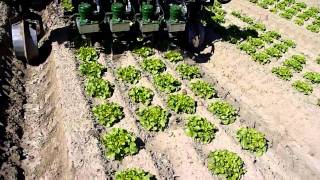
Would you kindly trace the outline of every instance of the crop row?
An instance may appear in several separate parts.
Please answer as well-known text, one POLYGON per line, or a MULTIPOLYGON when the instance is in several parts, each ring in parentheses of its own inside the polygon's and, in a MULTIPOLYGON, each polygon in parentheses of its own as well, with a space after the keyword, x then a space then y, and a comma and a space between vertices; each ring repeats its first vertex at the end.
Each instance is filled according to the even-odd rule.
MULTIPOLYGON (((264 64, 271 62, 271 58, 279 59, 282 58, 289 48, 295 48, 295 43, 291 40, 285 40, 281 39, 281 35, 277 32, 273 31, 267 31, 265 25, 242 13, 234 10, 231 14, 249 25, 246 29, 252 30, 257 33, 256 36, 258 37, 253 37, 250 35, 245 39, 241 41, 237 41, 238 48, 250 55, 254 60, 264 64)), ((293 73, 300 73, 303 69, 306 64, 306 57, 302 54, 292 55, 290 58, 285 59, 281 66, 272 68, 271 72, 278 77, 283 80, 288 81, 293 77, 293 73)), ((303 76, 306 80, 298 80, 292 83, 292 87, 298 91, 303 93, 306 95, 312 94, 313 90, 312 84, 318 84, 320 83, 316 80, 320 78, 320 73, 314 72, 306 72, 303 76)))
MULTIPOLYGON (((80 74, 85 77, 85 90, 87 94, 91 97, 99 98, 103 99, 107 99, 113 96, 115 86, 108 81, 102 79, 102 73, 106 70, 104 66, 97 62, 99 54, 94 48, 88 47, 81 47, 77 52, 77 57, 80 62, 79 68, 80 74)), ((132 155, 138 152, 138 148, 136 144, 136 138, 133 133, 127 131, 126 129, 115 128, 107 133, 101 136, 101 141, 107 149, 105 156, 109 159, 120 159, 127 155, 131 154, 132 155)), ((98 105, 96 105, 91 109, 94 115, 99 124, 105 127, 112 127, 116 123, 123 119, 124 117, 123 107, 116 103, 108 101, 98 105)), ((122 179, 152 179, 155 177, 153 175, 138 168, 131 168, 116 172, 115 178, 119 180, 122 179)))
MULTIPOLYGON (((275 67, 272 68, 272 73, 283 80, 288 81, 293 77, 293 73, 300 73, 305 65, 306 63, 306 59, 304 55, 298 54, 299 55, 294 55, 284 61, 281 66, 275 67)), ((292 83, 292 87, 296 89, 296 90, 305 94, 305 95, 309 95, 313 92, 313 88, 312 84, 319 84, 320 82, 320 73, 316 72, 306 72, 302 75, 305 80, 298 80, 292 83)))
POLYGON ((214 23, 224 23, 226 21, 225 18, 226 13, 223 9, 221 3, 217 2, 219 1, 214 1, 214 4, 209 6, 206 6, 207 15, 204 17, 204 21, 208 24, 206 25, 212 25, 214 23))
MULTIPOLYGON (((196 103, 193 98, 183 93, 175 93, 180 89, 181 83, 170 74, 163 72, 166 68, 165 63, 160 59, 149 57, 151 51, 147 48, 134 51, 144 57, 141 67, 153 77, 155 87, 160 91, 168 94, 167 101, 167 105, 170 110, 176 113, 194 114, 196 110, 196 103)), ((163 131, 167 126, 170 114, 169 111, 157 106, 150 105, 155 92, 145 87, 133 87, 128 92, 130 99, 133 103, 140 103, 145 105, 136 111, 138 121, 146 131, 163 131)), ((88 95, 105 99, 110 98, 114 90, 114 85, 105 80, 101 79, 101 74, 104 70, 96 61, 98 54, 93 48, 80 48, 78 56, 81 62, 79 69, 81 73, 87 77, 85 88, 88 95)), ((108 159, 121 160, 126 156, 135 154, 139 151, 134 134, 123 129, 118 128, 114 128, 102 136, 101 140, 106 148, 106 156, 108 159)), ((239 178, 245 171, 243 168, 244 164, 240 157, 234 153, 226 150, 211 152, 208 158, 208 167, 214 174, 225 174, 227 178, 239 178), (240 163, 234 163, 235 160, 240 163), (231 166, 233 168, 225 168, 231 166)), ((217 129, 215 125, 210 122, 206 119, 196 115, 191 115, 187 120, 185 127, 185 134, 202 143, 207 143, 211 142, 217 129)), ((251 128, 240 128, 237 133, 237 138, 243 148, 251 151, 261 156, 266 150, 266 140, 263 134, 251 128)), ((118 122, 124 117, 123 108, 116 103, 108 102, 93 107, 93 113, 100 124, 107 127, 111 127, 118 122)), ((235 121, 236 113, 233 107, 229 104, 223 101, 217 101, 209 105, 208 110, 214 114, 220 119, 222 124, 229 124, 235 121)), ((136 84, 141 77, 141 72, 132 66, 127 66, 118 68, 115 75, 122 83, 136 84)), ((214 87, 203 80, 190 81, 190 88, 200 97, 209 99, 213 97, 215 93, 214 87)), ((189 80, 198 78, 202 75, 197 67, 182 63, 176 69, 182 78, 189 80)), ((126 176, 138 177, 141 175, 148 177, 152 177, 151 175, 139 169, 129 169, 129 170, 117 173, 115 177, 126 176)), ((175 51, 166 52, 165 58, 171 62, 177 62, 183 60, 183 56, 175 51)))
MULTIPOLYGON (((160 63, 164 65, 169 63, 174 64, 176 72, 181 79, 189 82, 189 87, 194 94, 203 100, 210 99, 214 97, 216 93, 214 86, 206 81, 200 79, 202 74, 198 67, 181 62, 183 59, 180 53, 176 51, 169 51, 162 57, 167 60, 167 63, 160 63)), ((196 104, 194 99, 182 91, 182 93, 175 93, 179 90, 182 83, 172 75, 160 71, 158 75, 153 75, 155 83, 157 78, 158 77, 163 75, 171 77, 169 78, 163 78, 162 81, 163 86, 155 84, 158 90, 168 94, 168 107, 174 112, 179 114, 183 113, 188 114, 192 114, 196 113, 196 104)), ((217 130, 216 126, 210 122, 205 118, 195 115, 193 115, 188 117, 185 126, 185 131, 187 135, 192 137, 195 141, 203 143, 210 143, 213 139, 217 130)), ((227 178, 239 178, 243 171, 242 167, 235 177, 231 174, 239 171, 238 170, 239 166, 231 167, 234 168, 234 172, 226 172, 227 168, 220 172, 218 168, 223 169, 223 165, 232 166, 235 164, 226 161, 233 161, 239 158, 236 154, 226 150, 211 152, 208 157, 208 166, 211 171, 216 174, 225 174, 227 178), (222 156, 228 156, 228 158, 223 160, 217 160, 213 162, 210 158, 216 156, 215 158, 219 159, 220 154, 222 156)), ((251 151, 258 155, 262 155, 266 150, 267 145, 264 135, 252 128, 242 128, 237 131, 237 138, 240 143, 242 148, 251 151), (259 142, 264 147, 258 147, 259 142), (242 137, 240 132, 244 132, 242 137), (250 132, 255 132, 251 134, 250 132)), ((205 104, 209 104, 207 108, 209 112, 213 113, 219 119, 222 125, 227 125, 232 123, 236 120, 237 114, 236 110, 228 103, 222 100, 217 100, 214 102, 205 104)), ((142 65, 146 61, 151 60, 163 61, 161 59, 152 57, 142 59, 142 65)), ((243 162, 240 158, 239 160, 242 164, 243 167, 243 162)), ((148 69, 155 69, 150 67, 148 69)))
POLYGON ((272 12, 277 14, 283 18, 287 19, 288 20, 293 20, 297 25, 301 26, 306 25, 305 27, 310 31, 317 33, 320 32, 320 9, 316 7, 307 7, 307 5, 303 2, 297 2, 294 0, 280 0, 282 1, 274 0, 248 0, 251 2, 255 3, 259 6, 272 12))
POLYGON ((247 35, 245 39, 241 39, 236 42, 239 48, 244 51, 249 55, 256 61, 262 64, 270 63, 272 59, 280 59, 290 48, 294 48, 296 45, 294 41, 287 39, 283 39, 279 33, 275 31, 267 31, 265 25, 246 15, 241 13, 242 12, 233 11, 231 14, 249 25, 246 30, 251 33, 247 35))

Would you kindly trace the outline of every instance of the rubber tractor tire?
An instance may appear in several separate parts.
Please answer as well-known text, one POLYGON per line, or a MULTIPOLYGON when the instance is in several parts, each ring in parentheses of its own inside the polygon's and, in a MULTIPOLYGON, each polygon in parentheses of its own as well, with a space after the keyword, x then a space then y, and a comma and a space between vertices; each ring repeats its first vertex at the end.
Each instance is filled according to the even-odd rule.
POLYGON ((202 24, 198 23, 191 23, 187 24, 187 36, 189 45, 192 51, 198 52, 202 50, 205 46, 205 38, 206 32, 205 28, 202 24))

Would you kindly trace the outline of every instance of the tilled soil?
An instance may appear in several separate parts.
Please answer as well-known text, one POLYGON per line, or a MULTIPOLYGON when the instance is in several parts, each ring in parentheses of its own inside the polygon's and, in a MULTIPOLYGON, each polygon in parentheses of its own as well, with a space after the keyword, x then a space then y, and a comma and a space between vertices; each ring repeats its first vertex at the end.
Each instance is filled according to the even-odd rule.
MULTIPOLYGON (((202 63, 201 66, 207 75, 216 78, 218 86, 222 87, 229 93, 228 98, 236 100, 240 110, 240 115, 243 115, 245 124, 249 124, 253 123, 258 127, 260 126, 273 143, 272 147, 275 151, 275 155, 284 160, 282 165, 287 169, 284 173, 282 178, 287 177, 294 178, 289 174, 285 174, 286 171, 296 172, 298 176, 304 173, 303 177, 310 176, 310 179, 316 179, 319 175, 319 149, 318 140, 320 136, 319 131, 320 125, 318 120, 320 116, 320 109, 316 105, 316 101, 319 96, 319 87, 315 85, 315 91, 311 99, 297 92, 291 87, 291 83, 283 81, 271 74, 271 68, 285 59, 287 55, 279 62, 264 66, 254 62, 249 56, 242 52, 230 43, 220 42, 215 44, 215 53, 207 63, 202 63)), ((225 6, 228 12, 239 10, 248 15, 260 20, 266 25, 269 30, 276 30, 286 37, 296 41, 298 47, 292 50, 290 54, 304 53, 308 58, 306 69, 311 69, 319 73, 319 66, 313 62, 320 51, 319 34, 311 33, 304 29, 300 29, 292 22, 286 21, 255 5, 245 0, 241 1, 233 1, 229 4, 225 6)), ((301 75, 294 75, 299 77, 301 80, 301 75)))
POLYGON ((23 153, 20 144, 20 140, 23 133, 22 127, 23 123, 23 105, 25 100, 24 91, 24 64, 16 59, 13 55, 11 47, 9 31, 10 27, 9 24, 10 8, 5 2, 1 1, 0 4, 0 15, 1 13, 0 22, 0 68, 0 138, 0 179, 14 179, 23 177, 23 170, 20 161, 23 157, 23 153))
MULTIPOLYGON (((320 166, 319 125, 320 109, 314 104, 314 99, 319 97, 319 87, 315 87, 315 91, 309 98, 292 89, 290 82, 284 82, 272 75, 270 71, 273 66, 278 65, 290 54, 303 53, 310 59, 318 54, 320 38, 304 29, 295 30, 293 25, 280 19, 254 5, 243 0, 233 2, 226 6, 227 11, 240 10, 264 22, 268 29, 278 30, 285 37, 297 41, 297 48, 292 49, 284 58, 265 66, 253 62, 250 57, 228 42, 215 42, 215 51, 208 61, 197 64, 202 70, 203 79, 215 84, 219 96, 207 102, 195 96, 189 88, 188 81, 181 78, 175 70, 177 65, 164 60, 168 72, 182 82, 181 92, 187 93, 198 102, 197 115, 204 117, 217 126, 219 130, 211 143, 205 145, 195 142, 184 133, 184 121, 187 116, 170 111, 171 115, 167 129, 162 132, 148 132, 142 128, 134 111, 140 106, 129 101, 128 90, 134 86, 120 81, 115 74, 116 68, 131 65, 142 71, 142 77, 137 85, 150 88, 155 94, 152 104, 166 108, 168 94, 163 93, 154 87, 152 76, 141 69, 140 64, 142 59, 127 51, 119 55, 105 54, 101 52, 99 62, 105 66, 107 70, 103 77, 115 85, 115 91, 109 101, 118 103, 124 108, 125 118, 113 126, 126 129, 138 136, 140 149, 136 155, 126 157, 121 161, 111 161, 104 158, 104 146, 99 142, 100 136, 111 129, 103 127, 94 120, 91 111, 92 107, 105 101, 87 96, 84 91, 84 78, 78 74, 78 62, 75 56, 75 51, 65 47, 65 37, 71 34, 63 30, 65 25, 54 14, 54 9, 48 8, 43 14, 52 51, 40 66, 27 66, 26 70, 12 58, 7 61, 11 70, 9 95, 8 106, 2 107, 4 115, 9 114, 0 127, 4 131, 5 141, 1 141, 1 177, 14 179, 23 173, 20 163, 23 148, 25 158, 22 162, 25 179, 113 179, 115 171, 133 167, 139 167, 153 174, 159 179, 220 179, 207 169, 207 156, 212 150, 225 149, 235 152, 244 160, 247 172, 242 179, 318 179, 320 175, 320 166), (261 158, 241 149, 235 137, 236 131, 244 126, 254 127, 264 133, 269 141, 269 149, 261 158), (218 119, 207 110, 208 104, 222 98, 234 105, 240 113, 237 121, 231 125, 223 126, 218 119), (60 29, 58 36, 53 36, 56 29, 60 29)), ((309 61, 304 69, 318 71, 320 67, 309 61)), ((240 26, 244 24, 227 15, 227 20, 240 26)), ((155 56, 163 59, 163 52, 157 52, 155 56)), ((186 63, 195 64, 193 60, 186 58, 186 63)), ((298 73, 294 78, 302 78, 298 73)), ((9 86, 1 85, 5 89, 9 86)))
POLYGON ((22 161, 26 172, 26 178, 31 179, 37 179, 41 178, 50 179, 57 179, 89 178, 105 179, 104 167, 97 140, 94 136, 94 130, 88 105, 82 91, 81 82, 77 74, 76 64, 73 58, 72 52, 67 50, 64 46, 53 42, 52 47, 52 52, 45 64, 29 69, 28 78, 29 80, 26 85, 27 104, 25 106, 26 111, 25 116, 27 126, 23 138, 23 144, 26 154, 26 160, 22 161))

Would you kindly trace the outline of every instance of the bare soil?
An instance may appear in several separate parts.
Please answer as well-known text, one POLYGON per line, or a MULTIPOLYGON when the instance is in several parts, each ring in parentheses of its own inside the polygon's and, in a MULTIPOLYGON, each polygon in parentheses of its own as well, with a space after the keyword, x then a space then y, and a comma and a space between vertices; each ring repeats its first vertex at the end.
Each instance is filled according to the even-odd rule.
POLYGON ((23 105, 25 100, 24 93, 24 70, 25 68, 23 63, 15 58, 12 53, 10 35, 8 32, 10 28, 9 23, 9 18, 11 14, 9 6, 4 2, 0 0, 0 15, 1 13, 0 22, 0 68, 0 138, 0 179, 10 179, 23 178, 23 170, 20 161, 23 157, 23 153, 20 144, 20 140, 23 133, 22 127, 23 121, 23 105))
POLYGON ((26 178, 35 179, 44 178, 53 179, 58 178, 92 178, 105 179, 103 163, 98 145, 98 141, 94 134, 96 134, 91 120, 91 115, 88 104, 84 96, 80 80, 77 75, 77 70, 72 51, 65 49, 63 45, 52 43, 52 53, 47 62, 33 69, 28 69, 31 71, 28 75, 29 80, 26 86, 26 93, 28 98, 26 106, 26 114, 25 118, 28 125, 25 129, 25 133, 23 139, 23 146, 26 152, 27 156, 23 163, 26 173, 26 178))
MULTIPOLYGON (((287 177, 308 177, 315 180, 319 175, 319 150, 318 140, 320 136, 318 129, 320 125, 318 120, 320 116, 320 109, 315 104, 317 97, 319 97, 317 85, 314 97, 311 99, 297 92, 291 87, 291 83, 285 82, 275 77, 271 72, 271 68, 282 61, 264 67, 252 61, 252 59, 239 50, 233 45, 223 42, 215 43, 215 53, 207 63, 202 63, 201 66, 207 75, 216 80, 218 86, 222 88, 230 101, 234 101, 234 104, 240 108, 240 116, 243 120, 244 124, 260 127, 267 135, 272 142, 271 152, 274 148, 274 153, 275 159, 280 159, 282 165, 285 169, 282 174, 282 178, 287 177), (285 174, 289 171, 296 175, 285 174)), ((286 37, 292 39, 297 42, 297 47, 290 54, 302 53, 307 55, 309 63, 306 68, 319 72, 319 66, 313 63, 315 58, 318 54, 320 49, 319 36, 313 33, 310 33, 303 29, 296 28, 292 22, 286 21, 252 4, 245 0, 241 1, 233 1, 225 6, 228 12, 235 10, 240 10, 250 16, 260 20, 265 24, 269 30, 276 30, 286 37)), ((265 158, 257 159, 257 165, 265 158)), ((275 172, 281 169, 274 168, 275 172)))
MULTIPOLYGON (((212 150, 225 149, 235 152, 244 160, 247 172, 242 179, 320 179, 320 147, 318 142, 320 138, 319 127, 320 109, 314 104, 319 95, 320 89, 317 85, 313 94, 308 97, 297 92, 291 86, 291 82, 284 82, 273 75, 270 70, 273 66, 280 65, 283 60, 293 54, 302 53, 307 56, 308 61, 303 72, 294 75, 294 79, 301 79, 304 71, 320 71, 320 67, 312 61, 318 55, 320 47, 319 36, 280 18, 250 3, 246 0, 232 2, 225 6, 227 12, 239 10, 262 21, 269 30, 278 30, 284 37, 297 41, 297 47, 289 51, 284 57, 265 66, 256 63, 247 55, 239 50, 236 46, 226 42, 216 42, 214 53, 207 62, 195 63, 195 59, 185 58, 185 63, 194 64, 201 68, 203 79, 214 84, 218 92, 218 97, 205 101, 195 96, 189 87, 189 81, 183 80, 175 70, 178 65, 164 61, 167 67, 166 71, 183 83, 179 92, 185 92, 197 101, 197 115, 204 117, 216 125, 219 130, 211 143, 204 145, 194 141, 184 133, 184 120, 189 116, 169 111, 171 115, 167 129, 162 132, 148 132, 141 126, 135 112, 141 106, 130 102, 127 91, 134 86, 143 86, 150 88, 155 94, 152 104, 166 108, 168 95, 159 91, 153 84, 152 76, 141 69, 140 64, 142 59, 127 51, 117 55, 101 53, 99 60, 106 68, 103 78, 115 85, 114 95, 107 101, 115 102, 124 107, 125 118, 113 127, 125 128, 137 136, 140 149, 136 155, 126 157, 121 161, 107 160, 104 156, 104 148, 100 141, 100 136, 112 129, 103 127, 96 122, 91 112, 92 107, 106 101, 95 98, 88 97, 84 91, 85 78, 79 75, 78 69, 79 63, 75 56, 75 50, 66 47, 72 34, 68 28, 70 24, 57 16, 57 9, 53 3, 40 13, 45 24, 46 34, 41 41, 46 47, 42 62, 36 66, 25 66, 19 61, 15 60, 10 49, 0 51, 5 61, 1 61, 1 69, 6 70, 1 75, 1 106, 0 136, 6 137, 0 141, 1 150, 0 163, 1 167, 0 179, 113 179, 116 171, 133 167, 139 167, 153 174, 159 179, 179 179, 183 180, 206 179, 221 179, 207 169, 207 156, 212 150), (241 127, 254 127, 267 135, 269 149, 261 158, 241 149, 235 137, 236 131, 241 127), (234 105, 240 114, 237 121, 231 125, 223 126, 218 119, 207 110, 208 104, 221 98, 234 105), (142 77, 137 85, 124 84, 115 76, 117 68, 131 65, 142 71, 142 77)), ((4 40, 0 41, 1 45, 8 43, 8 29, 0 29, 4 40)), ((227 21, 242 27, 244 24, 227 14, 227 21)), ((1 19, 2 27, 6 28, 7 19, 1 19)), ((155 56, 163 59, 163 52, 157 52, 155 56)), ((0 9, 5 14, 9 13, 5 9, 0 9)))

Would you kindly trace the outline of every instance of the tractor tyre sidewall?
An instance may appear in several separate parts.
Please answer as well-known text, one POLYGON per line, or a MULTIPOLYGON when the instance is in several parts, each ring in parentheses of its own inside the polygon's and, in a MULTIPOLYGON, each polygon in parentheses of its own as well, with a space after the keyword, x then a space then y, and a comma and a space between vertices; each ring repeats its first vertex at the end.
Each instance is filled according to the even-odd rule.
POLYGON ((201 50, 205 45, 205 27, 199 23, 195 24, 191 23, 187 25, 187 36, 189 45, 192 50, 197 51, 201 50))

